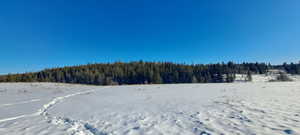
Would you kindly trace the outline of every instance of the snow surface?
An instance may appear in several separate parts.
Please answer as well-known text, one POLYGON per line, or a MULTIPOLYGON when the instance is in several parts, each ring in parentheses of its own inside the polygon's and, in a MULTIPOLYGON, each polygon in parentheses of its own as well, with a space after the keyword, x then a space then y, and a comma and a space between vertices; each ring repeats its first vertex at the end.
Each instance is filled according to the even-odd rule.
POLYGON ((187 84, 153 85, 111 86, 92 86, 49 83, 0 83, 0 135, 80 135, 211 135, 236 135, 240 134, 251 135, 283 135, 285 134, 300 135, 300 82, 262 82, 242 83, 220 84, 187 84))

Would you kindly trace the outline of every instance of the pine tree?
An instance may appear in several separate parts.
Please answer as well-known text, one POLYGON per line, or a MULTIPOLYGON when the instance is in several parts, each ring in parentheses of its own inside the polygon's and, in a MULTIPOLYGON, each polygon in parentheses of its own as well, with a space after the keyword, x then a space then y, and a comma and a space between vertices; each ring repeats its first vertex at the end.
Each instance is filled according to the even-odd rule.
POLYGON ((276 79, 276 81, 292 81, 292 79, 290 79, 286 73, 282 72, 280 72, 276 79))
POLYGON ((155 84, 159 84, 163 83, 162 79, 159 73, 155 73, 153 77, 153 83, 155 84))
POLYGON ((227 73, 226 76, 226 82, 230 83, 235 81, 235 74, 233 74, 227 73))
POLYGON ((196 77, 194 75, 192 78, 192 83, 198 83, 198 81, 196 77))
POLYGON ((252 75, 250 71, 248 71, 247 74, 247 81, 251 82, 253 79, 252 80, 252 75))

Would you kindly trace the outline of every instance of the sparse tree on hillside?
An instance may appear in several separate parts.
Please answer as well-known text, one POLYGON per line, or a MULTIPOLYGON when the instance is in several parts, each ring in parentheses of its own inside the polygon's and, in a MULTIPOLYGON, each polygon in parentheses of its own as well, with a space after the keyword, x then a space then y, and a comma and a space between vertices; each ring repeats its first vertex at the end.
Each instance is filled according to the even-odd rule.
POLYGON ((192 78, 192 83, 198 83, 198 81, 196 77, 194 75, 192 78))
POLYGON ((227 73, 226 76, 226 82, 230 83, 235 81, 236 76, 234 75, 236 74, 231 74, 227 73))
POLYGON ((247 73, 247 79, 246 77, 247 81, 251 82, 253 80, 252 75, 252 74, 249 70, 247 73))
POLYGON ((292 79, 288 77, 288 75, 286 73, 282 72, 280 72, 276 79, 278 81, 292 81, 292 79))

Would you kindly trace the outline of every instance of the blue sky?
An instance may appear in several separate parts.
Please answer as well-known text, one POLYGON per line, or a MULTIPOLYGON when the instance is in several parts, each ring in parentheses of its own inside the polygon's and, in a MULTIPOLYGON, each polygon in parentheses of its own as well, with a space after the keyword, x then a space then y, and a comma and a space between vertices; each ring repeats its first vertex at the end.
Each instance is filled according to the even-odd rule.
POLYGON ((36 71, 49 67, 55 67, 100 62, 127 61, 141 60, 150 61, 169 61, 183 63, 213 63, 232 60, 237 62, 246 61, 251 62, 256 61, 276 63, 291 62, 296 62, 300 60, 300 0, 294 0, 83 0, 11 0, 0 2, 0 45, 1 49, 0 58, 0 74, 9 73, 36 71))

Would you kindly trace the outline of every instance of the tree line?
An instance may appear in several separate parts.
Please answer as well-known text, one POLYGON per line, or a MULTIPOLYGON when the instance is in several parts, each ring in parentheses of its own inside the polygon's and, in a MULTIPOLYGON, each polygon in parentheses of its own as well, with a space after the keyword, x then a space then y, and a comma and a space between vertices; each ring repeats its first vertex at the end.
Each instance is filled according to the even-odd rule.
POLYGON ((300 74, 300 62, 297 64, 292 63, 290 64, 285 63, 280 67, 288 73, 291 74, 300 74))
POLYGON ((168 62, 148 62, 138 61, 126 63, 121 62, 109 63, 104 63, 90 64, 77 66, 58 68, 48 69, 38 72, 19 74, 9 74, 0 76, 0 82, 50 82, 73 83, 85 84, 102 85, 112 85, 135 84, 159 84, 182 83, 215 83, 234 82, 236 74, 247 74, 248 76, 252 74, 266 74, 270 68, 281 68, 288 69, 287 72, 293 72, 299 74, 300 65, 296 64, 298 70, 294 71, 294 65, 289 64, 278 66, 274 66, 264 63, 247 63, 237 64, 232 62, 212 64, 180 64, 168 62))

